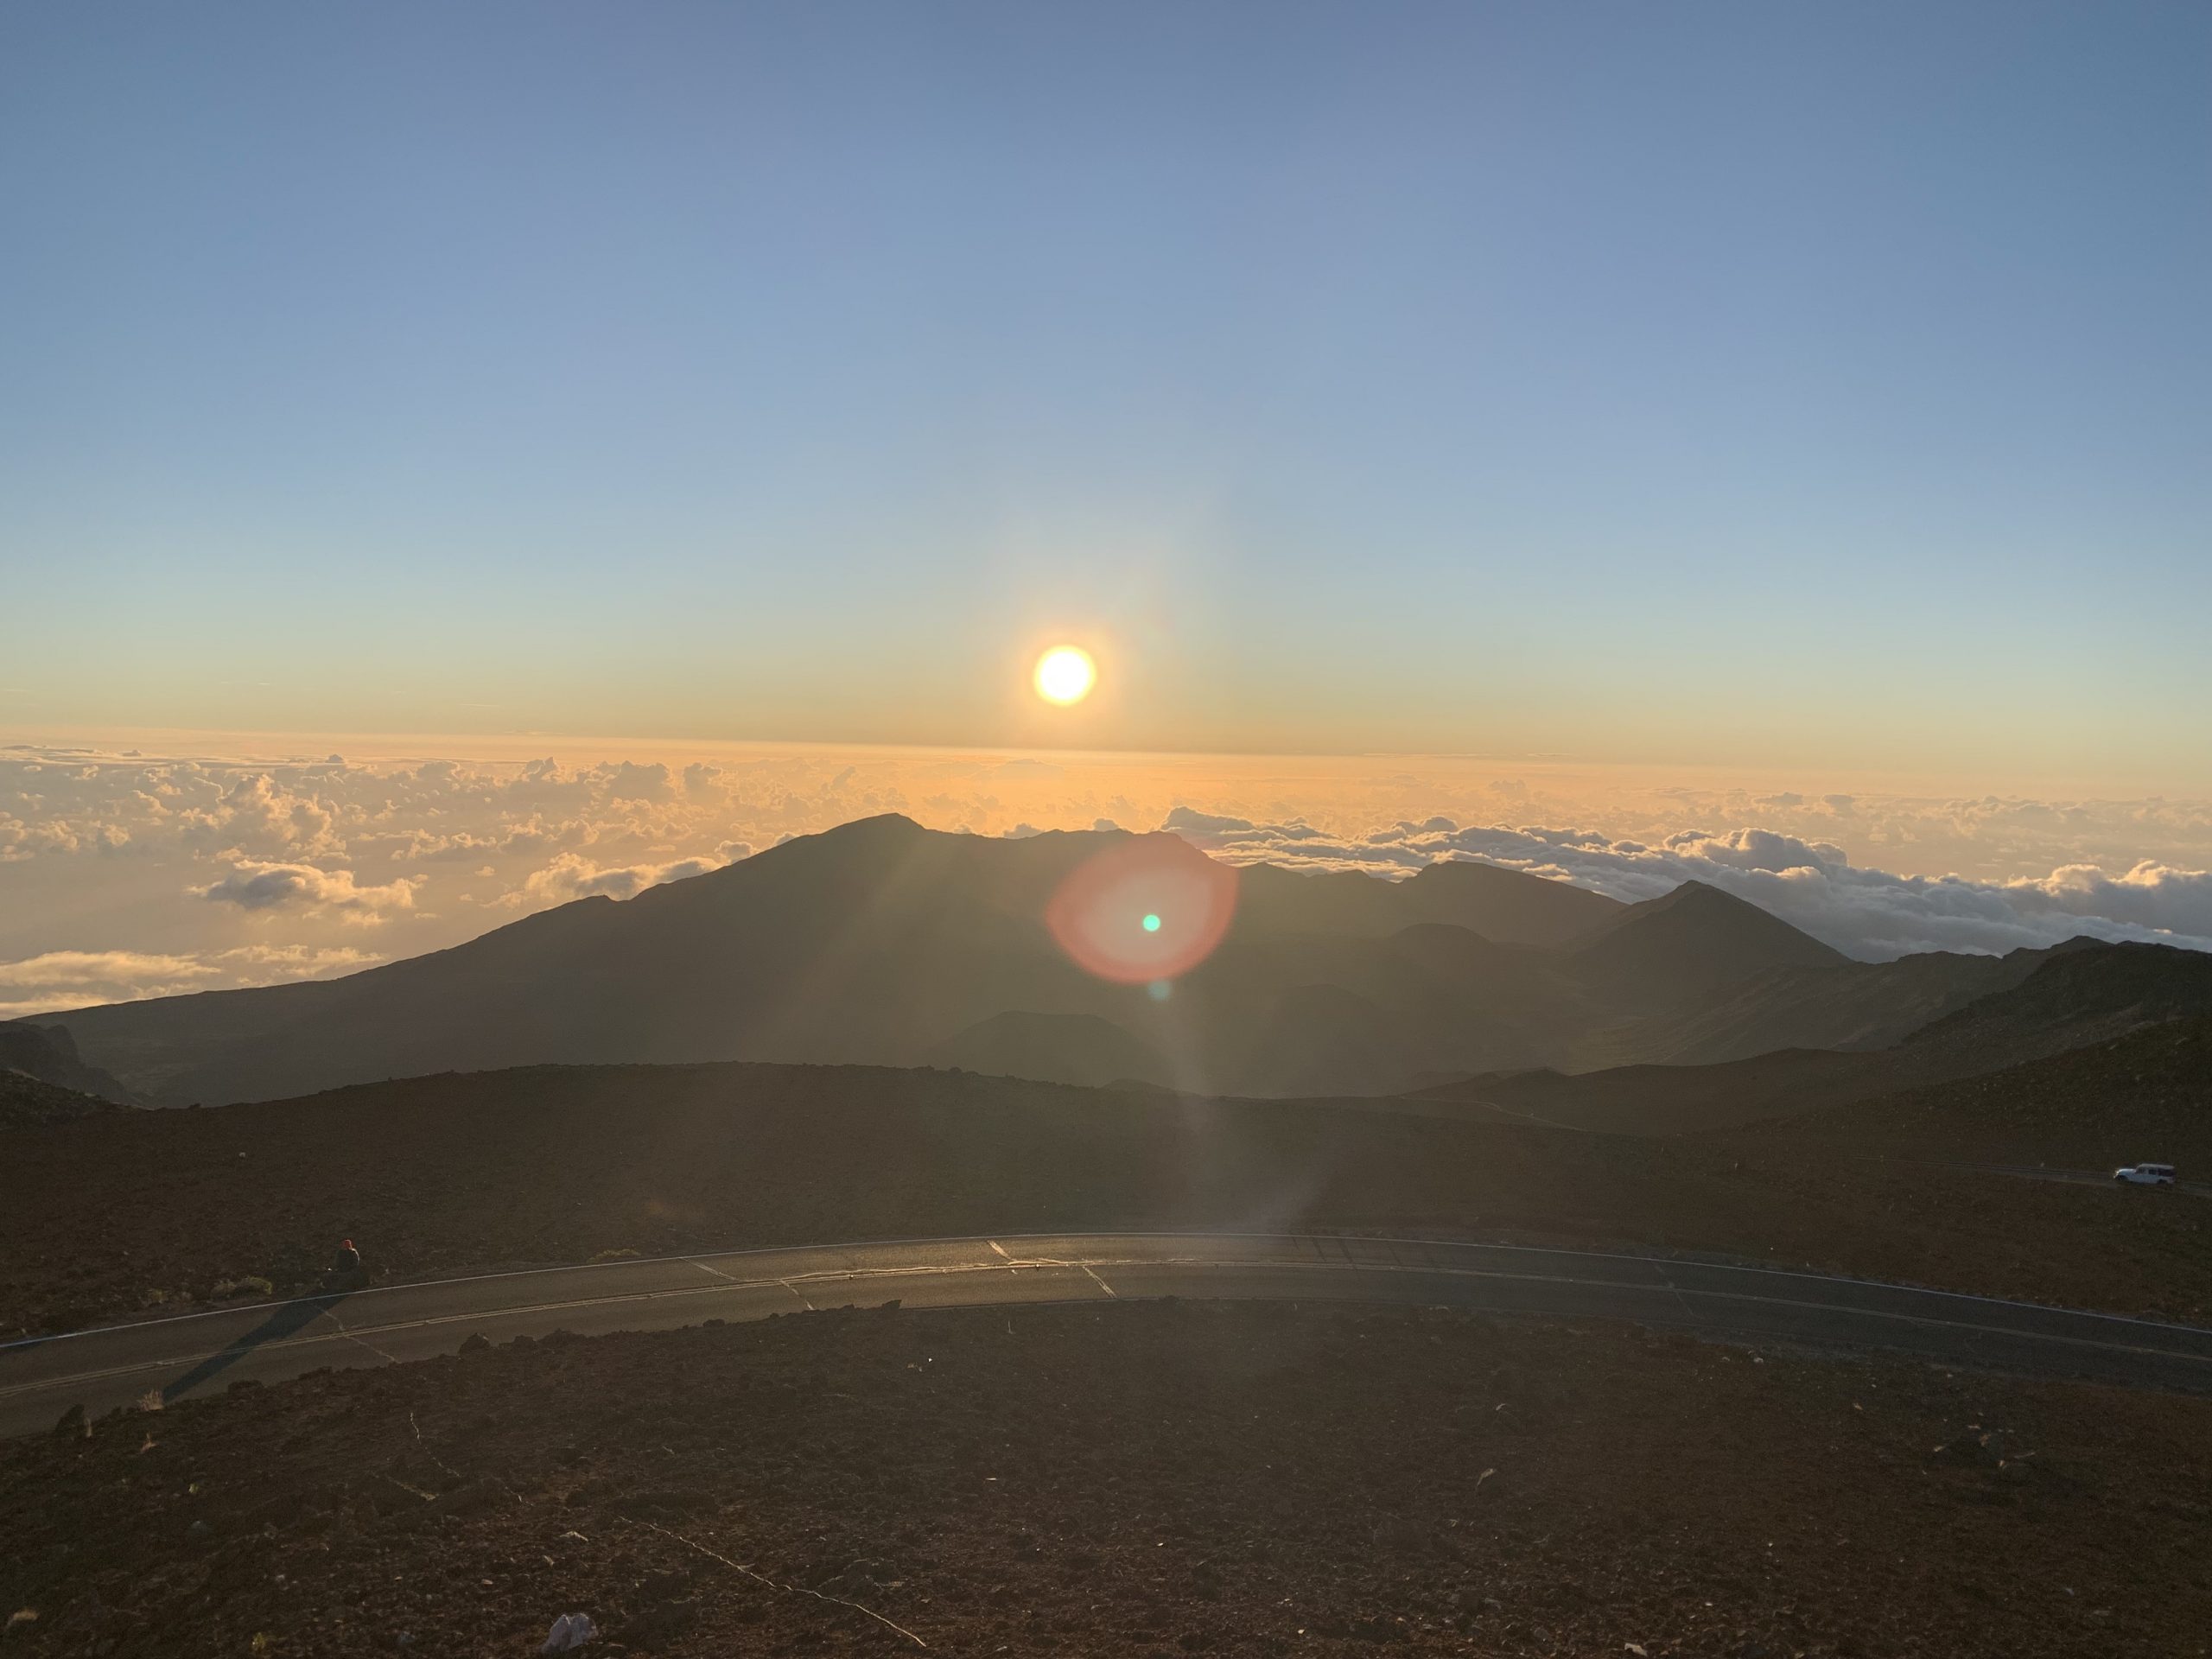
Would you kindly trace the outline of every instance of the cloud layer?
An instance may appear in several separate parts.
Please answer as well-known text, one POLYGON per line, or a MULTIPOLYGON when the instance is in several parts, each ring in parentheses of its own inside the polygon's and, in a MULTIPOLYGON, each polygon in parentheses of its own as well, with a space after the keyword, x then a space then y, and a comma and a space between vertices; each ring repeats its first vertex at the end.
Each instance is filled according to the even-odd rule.
POLYGON ((100 1003, 238 986, 270 983, 339 974, 373 964, 378 957, 357 950, 281 946, 248 946, 199 956, 164 955, 129 951, 54 951, 13 962, 0 962, 0 1020, 100 1003))
POLYGON ((2110 940, 2145 940, 2212 951, 2212 874, 2144 861, 2115 876, 2089 865, 2066 866, 2044 877, 1995 881, 1901 875, 1853 865, 1841 847, 1751 826, 1720 831, 1684 829, 1655 844, 1579 830, 1497 825, 1462 827, 1444 817, 1397 823, 1356 838, 1336 837, 1302 822, 1265 823, 1176 809, 1161 826, 1231 861, 1402 874, 1441 859, 1471 859, 1569 881, 1632 902, 1662 895, 1688 880, 1700 880, 1750 900, 1853 956, 1876 961, 1923 950, 1993 952, 2050 944, 2082 934, 2110 940))

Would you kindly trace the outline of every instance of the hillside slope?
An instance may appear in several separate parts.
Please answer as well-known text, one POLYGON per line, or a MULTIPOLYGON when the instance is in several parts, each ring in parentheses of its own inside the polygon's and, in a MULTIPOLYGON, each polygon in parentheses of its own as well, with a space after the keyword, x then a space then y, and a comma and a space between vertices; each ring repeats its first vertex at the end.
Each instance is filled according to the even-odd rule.
POLYGON ((1635 1065, 1573 1074, 1541 1068, 1474 1077, 1419 1090, 1417 1098, 1567 1127, 1649 1135, 1706 1132, 1827 1109, 1830 1124, 1846 1122, 1850 1105, 2060 1056, 2138 1029, 2162 1030, 2177 1013, 2212 1015, 2212 957, 2164 946, 2076 943, 2053 952, 2034 953, 2034 969, 2019 982, 1990 993, 1887 1049, 1852 1052, 1795 1048, 1703 1065, 1635 1065))
POLYGON ((939 1071, 742 1065, 538 1068, 362 1085, 313 1097, 175 1112, 114 1112, 48 1129, 0 1132, 10 1185, 0 1217, 0 1340, 21 1327, 60 1328, 203 1298, 220 1281, 261 1274, 283 1291, 311 1287, 338 1237, 354 1236, 376 1274, 391 1281, 632 1251, 655 1256, 703 1249, 901 1236, 1190 1227, 1261 1231, 1332 1227, 1711 1252, 1957 1288, 2196 1319, 2212 1303, 2212 1236, 2199 1205, 2111 1205, 2109 1192, 1776 1147, 1753 1155, 1719 1140, 1617 1136, 1434 1118, 1367 1103, 1204 1100, 1146 1090, 1091 1090, 939 1071))
POLYGON ((2212 1177, 2212 1015, 2148 1025, 2125 1036, 1978 1077, 1904 1091, 1847 1106, 1826 1109, 1756 1131, 1780 1143, 1807 1146, 1829 1142, 1853 1148, 1990 1164, 2043 1165, 2098 1172, 2145 1159, 2176 1163, 2185 1177, 2212 1177))
POLYGON ((1755 906, 1703 882, 1692 880, 1662 897, 1629 907, 1611 917, 1579 944, 1570 957, 1571 971, 1592 992, 1616 1006, 1638 1013, 1668 1010, 1757 977, 1790 969, 1843 967, 1850 958, 1755 906))
MULTIPOLYGON (((1213 1091, 1246 1090, 1273 1062, 1254 1058, 1290 998, 1321 984, 1365 997, 1387 980, 1394 1041, 1444 1055, 1446 1070, 1513 1062, 1528 1046, 1517 1035, 1487 1045, 1464 1033, 1503 1033, 1505 1024, 1435 990, 1467 975, 1465 963, 1428 966, 1389 942, 1410 925, 1492 920, 1503 931, 1565 936, 1618 906, 1567 885, 1489 867, 1458 866, 1393 884, 1366 876, 1256 870, 1242 875, 1230 938, 1164 1002, 1145 987, 1096 979, 1069 960, 1046 928, 1046 903, 1070 872, 1110 849, 1139 847, 1172 893, 1184 872, 1222 870, 1179 838, 1084 831, 1007 840, 933 832, 893 815, 801 838, 721 870, 651 889, 624 903, 593 897, 529 918, 461 946, 335 980, 102 1007, 60 1016, 88 1052, 162 1104, 275 1097, 352 1082, 532 1063, 760 1060, 918 1064, 979 1023, 1011 1013, 1114 1025, 1154 1052, 1175 1053, 1180 1077, 1213 1091)), ((1415 1074, 1394 1058, 1363 1087, 1400 1088, 1415 1074)), ((1580 1017, 1572 1007, 1544 1013, 1546 1031, 1580 1017)), ((1061 1070, 1087 1068, 1079 1039, 1061 1070)), ((1169 935, 1184 918, 1162 900, 1169 935)))
POLYGON ((118 1104, 133 1104, 132 1094, 114 1076, 84 1061, 67 1026, 12 1020, 0 1023, 0 1074, 14 1073, 64 1090, 118 1104))
POLYGON ((1638 1061, 1675 1065, 1716 1064, 1786 1048, 1884 1049, 1980 997, 2020 984, 2052 952, 2023 948, 2000 957, 1944 952, 1913 954, 1890 963, 1784 966, 1734 982, 1675 1012, 1624 1022, 1593 1033, 1575 1046, 1569 1068, 1580 1071, 1638 1061))
POLYGON ((1102 1086, 1128 1081, 1164 1085, 1172 1083, 1172 1069, 1167 1062, 1122 1027, 1089 1014, 1047 1014, 1014 1010, 976 1022, 931 1050, 929 1065, 994 1076, 1083 1086, 1102 1086))
POLYGON ((45 1082, 17 1071, 0 1071, 0 1128, 19 1129, 47 1128, 93 1116, 127 1109, 111 1102, 45 1082))

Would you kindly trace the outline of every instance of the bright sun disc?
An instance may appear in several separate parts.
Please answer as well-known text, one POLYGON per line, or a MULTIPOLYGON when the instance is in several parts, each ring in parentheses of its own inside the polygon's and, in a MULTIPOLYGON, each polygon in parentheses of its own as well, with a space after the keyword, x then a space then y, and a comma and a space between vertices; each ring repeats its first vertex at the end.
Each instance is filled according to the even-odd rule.
POLYGON ((1034 672, 1034 685, 1039 695, 1050 702, 1064 706, 1077 702, 1091 691, 1096 678, 1096 667, 1089 654, 1077 647, 1065 645, 1050 649, 1039 659, 1034 672))

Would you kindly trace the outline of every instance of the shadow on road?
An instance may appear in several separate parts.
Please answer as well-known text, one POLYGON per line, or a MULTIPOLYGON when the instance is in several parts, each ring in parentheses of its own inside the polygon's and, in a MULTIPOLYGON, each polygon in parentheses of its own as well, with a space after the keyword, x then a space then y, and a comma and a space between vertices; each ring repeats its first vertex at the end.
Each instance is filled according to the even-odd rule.
POLYGON ((216 1376, 261 1345, 296 1335, 351 1294, 341 1291, 278 1305, 266 1321, 203 1360, 161 1389, 163 1402, 171 1402, 216 1376))

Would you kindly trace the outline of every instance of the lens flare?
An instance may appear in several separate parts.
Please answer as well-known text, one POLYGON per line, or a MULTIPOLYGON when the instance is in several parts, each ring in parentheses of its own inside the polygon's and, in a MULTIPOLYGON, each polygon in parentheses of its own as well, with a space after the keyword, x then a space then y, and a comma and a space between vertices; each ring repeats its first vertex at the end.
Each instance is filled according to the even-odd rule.
POLYGON ((1063 880, 1046 907, 1046 923, 1062 950, 1085 971, 1115 982, 1152 986, 1154 997, 1165 996, 1168 983, 1205 961, 1226 933, 1236 908, 1238 877, 1235 868, 1217 863, 1176 836, 1154 834, 1122 842, 1084 861, 1063 880))
POLYGON ((1058 645, 1043 653, 1034 669, 1033 683, 1038 694, 1046 701, 1059 706, 1073 705, 1089 695, 1096 682, 1096 664, 1087 652, 1072 645, 1058 645))

